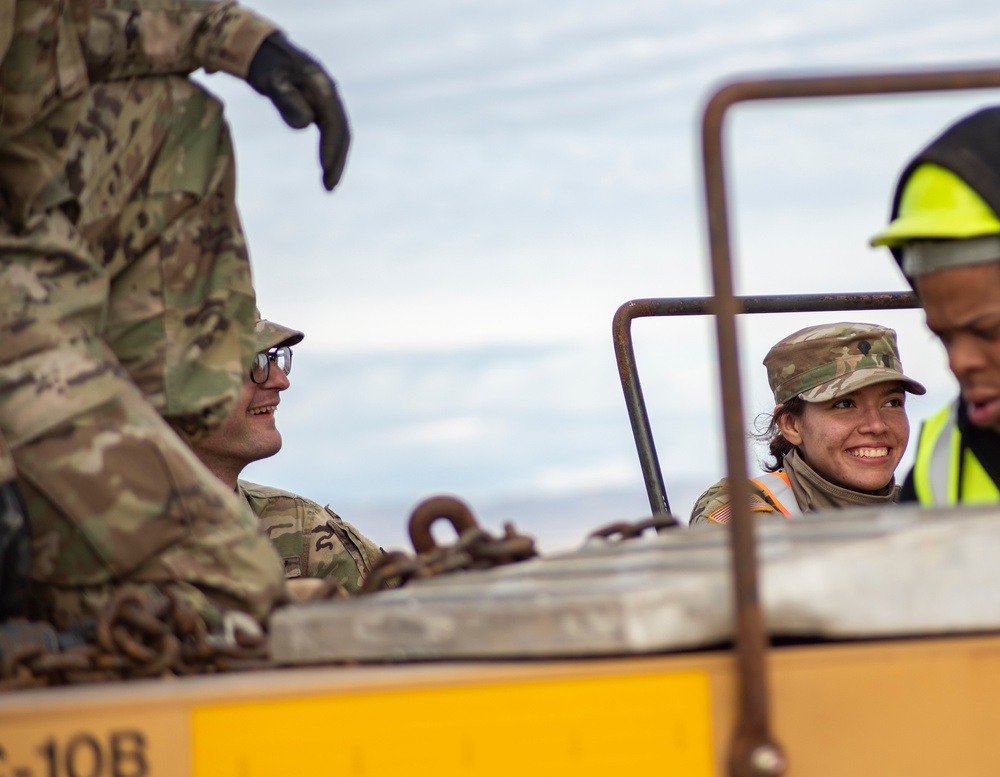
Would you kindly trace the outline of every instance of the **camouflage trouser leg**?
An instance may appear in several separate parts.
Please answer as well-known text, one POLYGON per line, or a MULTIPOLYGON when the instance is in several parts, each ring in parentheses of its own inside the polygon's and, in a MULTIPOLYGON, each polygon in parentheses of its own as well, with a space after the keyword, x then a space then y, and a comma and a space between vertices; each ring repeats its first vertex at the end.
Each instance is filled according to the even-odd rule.
POLYGON ((206 470, 160 416, 160 411, 194 433, 221 420, 242 384, 252 348, 248 326, 254 310, 246 259, 232 203, 231 156, 215 102, 177 78, 152 80, 92 90, 93 109, 66 178, 75 201, 34 214, 26 231, 15 232, 0 223, 0 434, 11 448, 31 520, 33 594, 40 614, 61 624, 92 611, 121 583, 173 584, 183 589, 210 620, 222 608, 237 608, 262 618, 280 597, 283 585, 280 562, 248 511, 206 470), (178 94, 206 110, 194 113, 175 99, 178 94), (165 108, 176 108, 175 121, 164 129, 165 108), (92 142, 94 127, 104 133, 102 143, 92 142), (65 214, 76 210, 78 228, 65 214))
POLYGON ((163 77, 102 84, 92 88, 87 109, 73 138, 71 159, 58 200, 70 196, 79 210, 78 225, 93 254, 111 279, 104 339, 152 405, 182 434, 195 437, 221 423, 241 389, 255 351, 252 334, 256 313, 248 256, 235 204, 235 176, 233 150, 220 103, 186 78, 163 77))

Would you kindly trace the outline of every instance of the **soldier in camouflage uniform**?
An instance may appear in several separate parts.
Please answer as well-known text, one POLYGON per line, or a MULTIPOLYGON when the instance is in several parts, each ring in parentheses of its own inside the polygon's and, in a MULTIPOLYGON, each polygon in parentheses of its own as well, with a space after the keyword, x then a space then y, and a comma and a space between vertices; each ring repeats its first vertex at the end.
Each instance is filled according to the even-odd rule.
MULTIPOLYGON (((838 323, 805 328, 783 339, 770 350, 764 361, 776 405, 763 438, 775 460, 766 467, 767 474, 750 481, 750 512, 778 514, 790 518, 816 510, 896 502, 898 495, 893 473, 908 443, 909 427, 905 409, 905 392, 925 394, 924 387, 903 374, 894 330, 870 324, 838 323)), ((727 523, 731 515, 728 484, 724 478, 699 497, 689 523, 727 523)))
POLYGON ((303 339, 302 333, 263 319, 255 326, 257 358, 231 416, 215 431, 193 443, 195 452, 226 487, 236 491, 256 515, 265 534, 270 538, 283 562, 286 579, 308 577, 335 580, 352 592, 360 590, 363 579, 381 555, 380 549, 330 509, 290 492, 239 480, 240 473, 249 463, 277 454, 283 441, 275 423, 275 413, 281 400, 281 393, 290 386, 291 348, 303 339))
POLYGON ((10 461, 30 519, 33 614, 63 624, 94 612, 122 582, 179 588, 212 623, 229 607, 263 618, 284 592, 280 564, 250 515, 206 470, 178 435, 193 441, 222 422, 239 393, 255 351, 252 334, 256 311, 246 248, 235 205, 233 154, 220 103, 185 76, 197 68, 234 74, 271 99, 291 126, 319 125, 324 185, 332 190, 343 169, 350 134, 333 83, 318 64, 296 48, 270 23, 226 0, 0 0, 0 479, 12 486, 10 461))

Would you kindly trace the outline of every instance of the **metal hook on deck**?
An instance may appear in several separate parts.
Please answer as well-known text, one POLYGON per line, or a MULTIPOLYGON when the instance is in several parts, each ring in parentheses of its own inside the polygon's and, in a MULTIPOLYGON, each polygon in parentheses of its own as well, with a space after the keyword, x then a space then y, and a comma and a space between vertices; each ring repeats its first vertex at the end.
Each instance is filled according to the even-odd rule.
POLYGON ((409 522, 409 533, 412 544, 416 553, 421 554, 436 550, 438 547, 431 533, 431 526, 440 519, 447 519, 452 525, 459 536, 468 529, 478 529, 479 526, 469 506, 459 499, 448 496, 434 496, 423 501, 414 509, 409 522))

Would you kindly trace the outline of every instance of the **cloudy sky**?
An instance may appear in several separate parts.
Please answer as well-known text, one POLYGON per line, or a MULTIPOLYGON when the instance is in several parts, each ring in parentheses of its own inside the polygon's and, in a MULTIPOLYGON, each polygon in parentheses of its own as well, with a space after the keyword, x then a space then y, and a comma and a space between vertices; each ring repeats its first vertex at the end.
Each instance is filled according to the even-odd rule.
MULTIPOLYGON (((252 7, 284 25, 292 39, 321 59, 339 83, 355 136, 344 181, 332 196, 321 189, 314 131, 291 132, 263 98, 227 75, 203 79, 227 104, 239 158, 240 205, 251 246, 260 306, 265 316, 306 331, 278 417, 286 448, 276 457, 248 468, 246 477, 324 502, 386 547, 403 546, 408 513, 423 497, 444 492, 464 497, 489 529, 511 519, 548 549, 573 546, 598 524, 641 517, 649 509, 614 361, 610 322, 617 307, 631 298, 710 295, 698 137, 701 109, 714 87, 736 76, 1000 63, 1000 6, 971 0, 843 0, 839 2, 712 0, 262 0, 252 7)), ((885 220, 895 176, 912 153, 952 120, 999 97, 995 92, 750 105, 736 109, 726 135, 739 294, 893 290, 905 287, 887 253, 866 247, 885 220)), ((685 518, 699 493, 723 474, 714 332, 709 319, 656 319, 635 323, 637 357, 672 508, 685 518)), ((955 392, 941 351, 916 313, 845 314, 836 318, 879 321, 898 328, 906 370, 931 390, 909 404, 914 428, 955 392)), ((747 317, 741 329, 746 417, 771 408, 761 359, 773 342, 800 327, 830 319, 826 314, 747 317)))

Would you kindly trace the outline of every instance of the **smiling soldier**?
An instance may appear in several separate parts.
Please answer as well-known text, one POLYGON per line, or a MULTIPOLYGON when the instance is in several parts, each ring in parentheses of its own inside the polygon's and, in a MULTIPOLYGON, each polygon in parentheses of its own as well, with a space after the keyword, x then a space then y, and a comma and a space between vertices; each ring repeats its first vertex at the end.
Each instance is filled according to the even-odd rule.
MULTIPOLYGON (((893 475, 909 441, 909 425, 905 409, 905 393, 924 394, 925 387, 903 374, 894 331, 881 326, 846 322, 809 327, 791 334, 771 348, 764 361, 776 405, 760 440, 767 443, 774 461, 765 466, 766 474, 751 481, 750 512, 781 514, 788 518, 825 509, 893 503, 899 495, 893 475)), ((697 501, 690 522, 728 523, 731 512, 728 483, 725 478, 707 490, 697 501)))
POLYGON ((380 549, 328 508, 290 492, 255 484, 238 478, 249 463, 276 455, 282 447, 282 437, 276 425, 275 414, 282 400, 281 394, 290 386, 289 377, 292 361, 291 347, 302 341, 304 334, 266 320, 259 320, 255 329, 257 354, 234 410, 215 432, 194 443, 193 448, 204 464, 228 487, 235 491, 247 502, 283 560, 286 578, 312 577, 336 580, 351 592, 359 590, 364 577, 381 555, 380 549))

